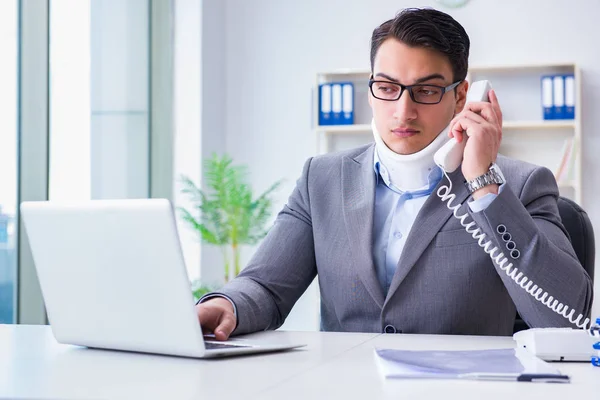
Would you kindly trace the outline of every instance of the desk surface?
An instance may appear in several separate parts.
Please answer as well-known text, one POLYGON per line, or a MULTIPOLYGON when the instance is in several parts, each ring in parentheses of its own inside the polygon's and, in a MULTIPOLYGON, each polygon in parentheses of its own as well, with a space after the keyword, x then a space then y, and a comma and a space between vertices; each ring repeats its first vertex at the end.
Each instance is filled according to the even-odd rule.
POLYGON ((265 332, 247 336, 275 342, 291 340, 308 344, 306 348, 283 353, 266 354, 214 360, 203 360, 89 349, 57 344, 48 326, 28 326, 0 325, 0 398, 73 399, 163 399, 238 398, 283 399, 334 398, 354 399, 377 398, 401 398, 488 399, 525 398, 564 399, 579 396, 595 398, 600 392, 600 368, 594 368, 589 363, 557 364, 562 372, 571 375, 572 384, 549 384, 506 382, 423 380, 384 380, 377 369, 373 352, 374 346, 403 349, 480 349, 513 347, 513 340, 508 337, 443 336, 429 335, 388 335, 352 333, 288 332, 265 332))

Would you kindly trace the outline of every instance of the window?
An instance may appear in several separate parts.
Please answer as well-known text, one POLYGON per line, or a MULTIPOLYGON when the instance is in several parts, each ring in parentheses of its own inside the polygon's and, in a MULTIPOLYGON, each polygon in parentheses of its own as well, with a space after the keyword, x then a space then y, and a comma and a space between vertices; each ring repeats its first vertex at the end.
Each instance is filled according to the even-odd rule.
POLYGON ((144 198, 149 196, 149 12, 148 0, 50 0, 50 105, 49 200, 76 199, 144 198))
POLYGON ((18 115, 18 76, 17 72, 18 62, 18 0, 2 0, 0 4, 0 52, 3 60, 0 64, 0 116, 0 323, 14 323, 16 312, 16 240, 17 236, 15 220, 17 208, 18 176, 18 149, 17 145, 18 129, 17 125, 18 115))

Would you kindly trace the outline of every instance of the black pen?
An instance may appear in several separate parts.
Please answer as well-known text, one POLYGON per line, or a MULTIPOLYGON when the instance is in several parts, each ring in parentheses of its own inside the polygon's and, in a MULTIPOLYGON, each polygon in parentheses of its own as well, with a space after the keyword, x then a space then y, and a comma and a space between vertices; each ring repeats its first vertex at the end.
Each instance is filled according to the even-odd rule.
POLYGON ((517 377, 517 381, 522 382, 547 382, 564 383, 568 383, 570 380, 569 376, 565 375, 549 374, 522 374, 517 377))

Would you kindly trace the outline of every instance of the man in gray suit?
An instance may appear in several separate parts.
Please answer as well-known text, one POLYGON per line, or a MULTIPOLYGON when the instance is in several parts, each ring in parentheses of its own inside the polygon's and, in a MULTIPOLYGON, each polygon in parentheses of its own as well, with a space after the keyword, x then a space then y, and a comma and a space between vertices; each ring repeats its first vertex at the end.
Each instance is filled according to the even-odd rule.
POLYGON ((558 188, 552 173, 547 169, 497 155, 502 135, 502 114, 495 92, 489 92, 489 102, 465 102, 468 86, 466 78, 470 41, 462 26, 449 15, 430 9, 407 9, 374 30, 371 45, 371 71, 369 101, 373 114, 374 144, 344 152, 322 155, 308 160, 294 190, 263 243, 242 273, 219 291, 203 298, 196 307, 201 325, 222 341, 230 335, 278 328, 316 275, 321 293, 321 330, 366 332, 511 335, 517 309, 527 324, 533 327, 572 326, 580 314, 589 315, 592 301, 592 282, 577 259, 560 220, 557 205, 558 188), (461 167, 447 175, 433 162, 433 154, 451 137, 463 141, 468 134, 461 167), (464 225, 474 219, 484 237, 490 257, 448 208, 448 191, 453 195, 450 206, 463 204, 456 213, 468 215, 464 225), (528 286, 518 273, 523 274, 538 287, 528 286))

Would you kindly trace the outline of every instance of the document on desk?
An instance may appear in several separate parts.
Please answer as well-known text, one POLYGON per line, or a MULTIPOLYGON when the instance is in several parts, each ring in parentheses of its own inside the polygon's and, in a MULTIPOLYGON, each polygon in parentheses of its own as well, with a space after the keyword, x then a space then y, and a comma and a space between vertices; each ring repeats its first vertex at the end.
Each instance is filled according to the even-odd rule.
POLYGON ((413 351, 389 349, 375 349, 375 355, 382 375, 387 378, 411 379, 415 378, 440 379, 506 380, 510 381, 551 382, 569 383, 569 376, 561 374, 558 370, 548 363, 532 355, 524 349, 512 349, 457 351, 413 351))

